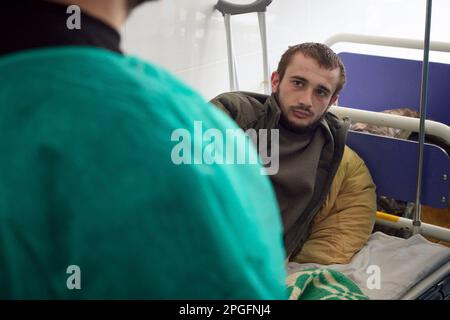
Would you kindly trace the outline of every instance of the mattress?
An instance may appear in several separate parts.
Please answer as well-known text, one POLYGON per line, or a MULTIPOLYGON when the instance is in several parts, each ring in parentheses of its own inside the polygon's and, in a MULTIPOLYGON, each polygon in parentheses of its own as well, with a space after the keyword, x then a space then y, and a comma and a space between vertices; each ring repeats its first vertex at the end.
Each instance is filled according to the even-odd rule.
POLYGON ((342 273, 355 282, 364 294, 371 299, 380 300, 394 300, 401 299, 406 296, 412 298, 433 285, 433 273, 438 272, 441 279, 450 272, 448 266, 450 266, 450 248, 430 242, 419 234, 406 239, 390 236, 380 232, 372 234, 364 247, 357 253, 349 264, 324 265, 307 263, 303 264, 288 262, 288 274, 310 268, 329 268, 342 273), (411 289, 415 289, 415 294, 408 294, 411 289))

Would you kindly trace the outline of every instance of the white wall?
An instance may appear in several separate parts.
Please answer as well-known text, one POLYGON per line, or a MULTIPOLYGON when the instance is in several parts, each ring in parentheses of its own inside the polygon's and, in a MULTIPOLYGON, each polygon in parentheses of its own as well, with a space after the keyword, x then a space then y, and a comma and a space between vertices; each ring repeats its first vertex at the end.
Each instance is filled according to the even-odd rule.
MULTIPOLYGON (((199 91, 208 99, 229 89, 225 29, 222 15, 213 9, 217 0, 161 0, 143 5, 133 13, 123 31, 123 47, 125 51, 166 67, 199 91)), ((267 23, 270 69, 275 70, 280 56, 290 45, 307 41, 322 42, 334 34, 344 32, 422 39, 424 34, 425 12, 426 0, 273 0, 267 11, 267 23)), ((232 16, 233 37, 239 75, 240 89, 263 92, 262 57, 257 14, 232 16)), ((450 0, 434 0, 431 40, 450 42, 450 0)), ((394 55, 420 59, 422 55, 421 51, 397 50, 394 55)), ((358 50, 370 53, 381 52, 388 55, 393 49, 381 49, 368 46, 358 46, 358 50)), ((435 54, 431 56, 432 60, 450 62, 450 55, 435 54)), ((337 44, 333 49, 338 52, 355 46, 337 44)), ((253 0, 229 0, 235 3, 249 3, 253 0)))

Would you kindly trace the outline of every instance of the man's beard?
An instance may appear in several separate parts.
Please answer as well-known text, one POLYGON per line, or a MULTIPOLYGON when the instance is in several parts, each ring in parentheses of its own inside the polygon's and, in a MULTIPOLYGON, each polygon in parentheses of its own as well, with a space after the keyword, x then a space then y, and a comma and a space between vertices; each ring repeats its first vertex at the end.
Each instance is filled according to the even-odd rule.
MULTIPOLYGON (((280 120, 280 124, 287 129, 288 129, 293 132, 301 134, 306 133, 313 132, 318 128, 326 113, 325 113, 318 119, 312 123, 306 126, 301 126, 289 120, 289 119, 283 110, 277 93, 274 94, 281 111, 280 120)), ((287 110, 291 110, 297 108, 293 106, 292 106, 287 110)))
POLYGON ((306 133, 314 132, 320 125, 321 122, 325 116, 325 113, 318 119, 312 123, 306 126, 298 126, 300 125, 294 123, 288 119, 285 115, 283 111, 280 116, 280 124, 284 127, 288 129, 293 132, 301 134, 306 133))

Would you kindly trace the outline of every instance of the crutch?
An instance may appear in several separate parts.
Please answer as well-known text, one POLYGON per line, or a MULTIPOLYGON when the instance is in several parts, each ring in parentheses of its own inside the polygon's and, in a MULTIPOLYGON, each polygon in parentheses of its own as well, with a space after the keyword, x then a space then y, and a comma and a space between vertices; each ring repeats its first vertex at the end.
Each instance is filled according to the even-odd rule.
POLYGON ((219 11, 223 14, 225 23, 227 43, 228 67, 229 72, 230 90, 235 91, 239 89, 235 60, 233 51, 231 25, 231 16, 234 15, 257 12, 258 14, 259 25, 261 37, 263 58, 264 86, 264 90, 266 94, 270 94, 270 85, 267 46, 266 24, 265 15, 267 6, 271 4, 272 0, 257 0, 252 3, 243 5, 244 4, 234 4, 223 0, 219 0, 215 7, 219 11))

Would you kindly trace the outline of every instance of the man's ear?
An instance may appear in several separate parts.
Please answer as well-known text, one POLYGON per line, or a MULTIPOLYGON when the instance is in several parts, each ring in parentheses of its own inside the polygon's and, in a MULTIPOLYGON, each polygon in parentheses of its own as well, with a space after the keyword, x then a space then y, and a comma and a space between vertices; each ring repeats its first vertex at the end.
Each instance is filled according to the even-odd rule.
POLYGON ((329 107, 335 104, 338 99, 339 95, 334 95, 331 99, 329 104, 328 107, 329 107))
POLYGON ((271 82, 272 92, 276 93, 278 89, 280 82, 280 77, 278 72, 276 71, 274 71, 271 76, 271 82))
POLYGON ((338 99, 339 95, 334 95, 331 99, 327 108, 325 112, 328 112, 329 108, 333 105, 335 104, 338 99))

